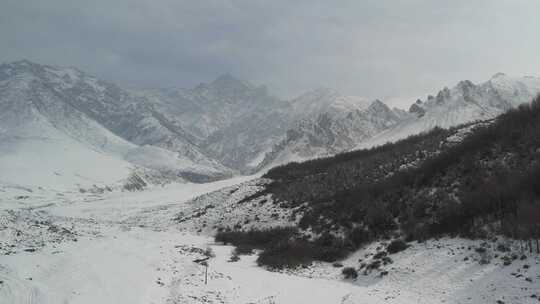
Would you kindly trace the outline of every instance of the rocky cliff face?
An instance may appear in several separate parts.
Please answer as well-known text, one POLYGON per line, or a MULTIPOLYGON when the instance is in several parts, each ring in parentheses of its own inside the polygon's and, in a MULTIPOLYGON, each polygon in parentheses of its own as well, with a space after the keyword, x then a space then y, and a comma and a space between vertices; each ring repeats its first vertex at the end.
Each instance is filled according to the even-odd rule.
POLYGON ((353 148, 359 143, 398 123, 411 115, 401 110, 391 109, 379 100, 369 103, 364 100, 353 100, 349 97, 343 96, 336 96, 327 98, 328 106, 313 117, 306 118, 288 131, 286 137, 279 143, 274 146, 271 152, 267 154, 260 168, 266 168, 292 161, 297 161, 336 154, 353 148), (347 106, 343 106, 343 100, 347 100, 347 106))

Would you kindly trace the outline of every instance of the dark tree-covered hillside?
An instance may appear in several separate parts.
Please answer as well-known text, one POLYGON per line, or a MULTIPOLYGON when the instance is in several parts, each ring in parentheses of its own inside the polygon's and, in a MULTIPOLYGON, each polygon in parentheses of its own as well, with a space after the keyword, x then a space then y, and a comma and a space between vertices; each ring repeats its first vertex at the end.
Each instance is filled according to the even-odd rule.
MULTIPOLYGON (((501 234, 518 239, 535 240, 528 242, 530 250, 540 237, 540 96, 529 104, 523 105, 500 116, 492 122, 460 127, 449 130, 438 129, 394 143, 371 149, 346 153, 333 157, 286 165, 272 169, 264 176, 273 180, 263 193, 271 193, 283 208, 295 207, 300 220, 300 229, 309 229, 326 242, 316 238, 308 242, 305 238, 294 238, 307 242, 312 251, 321 251, 320 243, 340 250, 330 253, 336 258, 368 241, 398 234, 409 240, 421 240, 446 234, 474 237, 486 237, 493 234, 501 234), (461 142, 453 143, 446 140, 452 135, 470 126, 473 130, 461 142)), ((280 247, 274 247, 271 254, 276 257, 280 247)), ((290 235, 285 243, 290 244, 290 235)), ((324 260, 331 260, 328 255, 324 260)))

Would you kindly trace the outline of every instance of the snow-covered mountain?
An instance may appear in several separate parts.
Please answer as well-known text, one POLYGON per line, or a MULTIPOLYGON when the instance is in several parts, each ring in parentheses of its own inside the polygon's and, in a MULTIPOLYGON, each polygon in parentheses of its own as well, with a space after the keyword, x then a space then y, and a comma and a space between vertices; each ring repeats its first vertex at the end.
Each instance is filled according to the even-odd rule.
POLYGON ((151 104, 112 84, 100 80, 73 68, 61 68, 36 64, 28 61, 20 61, 0 65, 0 149, 0 183, 60 187, 67 185, 85 187, 96 185, 108 185, 125 179, 138 169, 148 172, 156 172, 180 179, 184 174, 212 176, 224 174, 227 170, 217 162, 205 156, 191 143, 187 133, 152 109, 151 104))
POLYGON ((259 168, 267 168, 293 161, 297 161, 331 155, 351 149, 361 142, 383 131, 412 116, 404 110, 392 109, 379 100, 371 102, 364 98, 345 96, 328 89, 322 90, 321 89, 302 95, 291 103, 299 109, 306 109, 307 114, 295 127, 288 130, 285 138, 274 146, 271 152, 267 154, 259 168))
POLYGON ((105 185, 125 179, 135 171, 150 173, 170 179, 187 179, 193 181, 206 181, 259 170, 286 163, 330 155, 357 148, 373 146, 431 129, 436 126, 447 127, 475 120, 488 119, 531 99, 540 91, 540 79, 532 77, 513 78, 499 73, 487 82, 477 85, 464 80, 452 89, 446 88, 424 101, 419 100, 406 111, 390 108, 381 101, 343 95, 331 89, 322 88, 304 94, 292 100, 282 100, 269 93, 266 87, 255 85, 226 74, 209 83, 203 83, 191 89, 168 88, 136 91, 126 90, 73 68, 62 68, 23 61, 0 65, 0 176, 1 183, 44 185, 76 184, 80 186, 105 185))
POLYGON ((484 83, 475 84, 467 80, 459 82, 456 86, 450 89, 445 87, 434 96, 430 94, 425 101, 419 99, 410 107, 409 112, 414 115, 406 117, 403 121, 367 140, 360 143, 356 148, 364 148, 395 141, 402 138, 438 127, 446 128, 473 121, 491 119, 523 103, 530 102, 540 91, 540 78, 531 76, 519 77, 511 77, 502 73, 498 73, 484 83))
POLYGON ((398 109, 391 109, 378 99, 370 103, 363 99, 343 96, 333 90, 318 90, 304 95, 292 101, 292 105, 310 114, 294 127, 287 131, 286 137, 274 146, 258 167, 264 169, 294 161, 299 161, 321 157, 359 148, 367 148, 394 141, 438 127, 446 128, 473 121, 491 119, 520 104, 531 101, 540 91, 540 78, 528 76, 524 77, 510 77, 499 72, 486 82, 477 85, 468 80, 462 81, 451 89, 445 88, 434 96, 429 95, 425 101, 419 99, 411 105, 408 112, 398 109))
POLYGON ((179 124, 193 136, 205 153, 228 167, 245 172, 252 162, 266 153, 273 143, 277 142, 290 126, 294 116, 291 112, 290 104, 269 94, 266 87, 254 85, 226 74, 219 77, 211 83, 199 85, 193 89, 156 89, 143 91, 139 95, 144 96, 152 102, 153 106, 161 112, 175 117, 179 124))
POLYGON ((160 112, 175 116, 182 127, 194 136, 205 153, 213 157, 224 165, 242 172, 251 172, 267 164, 276 164, 274 158, 280 157, 286 162, 295 159, 288 154, 284 157, 277 155, 279 147, 289 144, 299 153, 299 157, 309 157, 332 154, 352 147, 361 139, 380 131, 383 126, 392 125, 391 121, 406 112, 394 113, 379 102, 380 109, 363 98, 342 95, 332 89, 322 88, 307 93, 295 99, 288 101, 281 100, 269 94, 264 86, 257 86, 224 74, 211 83, 200 85, 193 89, 157 89, 144 91, 138 94, 151 101, 160 112), (381 110, 381 117, 364 117, 381 110), (304 150, 301 146, 304 139, 299 137, 308 137, 304 150))

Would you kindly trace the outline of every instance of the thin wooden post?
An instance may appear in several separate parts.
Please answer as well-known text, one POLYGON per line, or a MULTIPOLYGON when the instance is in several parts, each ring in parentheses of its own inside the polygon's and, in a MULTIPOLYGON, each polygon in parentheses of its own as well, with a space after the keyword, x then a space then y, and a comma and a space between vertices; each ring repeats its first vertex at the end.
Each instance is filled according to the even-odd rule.
POLYGON ((208 257, 201 259, 197 259, 192 262, 194 262, 200 265, 205 266, 205 285, 207 284, 208 280, 208 261, 209 257, 208 257))

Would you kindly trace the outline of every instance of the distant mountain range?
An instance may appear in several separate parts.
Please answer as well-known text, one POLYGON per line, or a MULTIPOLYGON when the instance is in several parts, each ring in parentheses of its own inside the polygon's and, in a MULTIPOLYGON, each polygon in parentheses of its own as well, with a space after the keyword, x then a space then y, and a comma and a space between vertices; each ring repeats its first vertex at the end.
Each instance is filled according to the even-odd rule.
MULTIPOLYGON (((445 88, 436 94, 427 96, 426 100, 419 99, 411 105, 408 112, 398 109, 391 109, 383 103, 377 100, 371 103, 365 103, 357 108, 341 108, 336 111, 327 111, 312 116, 307 122, 303 122, 287 132, 286 138, 274 146, 261 165, 266 168, 292 161, 298 161, 331 155, 340 152, 376 146, 391 142, 438 127, 446 128, 473 121, 491 119, 522 103, 529 102, 540 92, 540 77, 510 77, 499 72, 486 82, 476 85, 469 81, 461 81, 451 89, 445 88)), ((335 97, 329 94, 324 100, 332 104, 335 97)), ((319 98, 311 95, 310 100, 319 98)))
POLYGON ((257 86, 224 74, 209 84, 201 84, 191 89, 172 88, 140 90, 128 90, 75 69, 43 65, 24 60, 0 65, 0 183, 57 188, 76 186, 80 188, 96 187, 121 183, 135 174, 149 182, 172 180, 203 182, 241 174, 249 174, 281 164, 329 155, 361 147, 373 146, 428 130, 436 126, 447 127, 470 121, 491 118, 521 103, 529 101, 540 92, 540 78, 530 77, 514 78, 500 73, 479 86, 464 80, 452 89, 445 88, 435 95, 413 103, 408 111, 390 108, 381 101, 343 95, 331 89, 318 89, 291 100, 282 100, 269 93, 265 86, 257 86))

